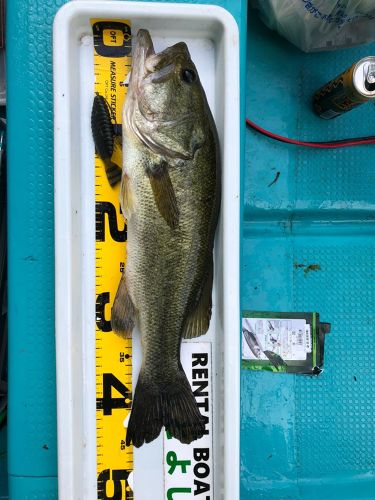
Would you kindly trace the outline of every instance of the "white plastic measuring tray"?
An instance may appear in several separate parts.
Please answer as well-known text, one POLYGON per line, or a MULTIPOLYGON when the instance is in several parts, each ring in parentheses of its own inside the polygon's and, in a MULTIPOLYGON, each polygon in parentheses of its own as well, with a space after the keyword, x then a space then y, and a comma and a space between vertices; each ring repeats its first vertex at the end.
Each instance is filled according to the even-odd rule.
MULTIPOLYGON (((239 497, 239 375, 240 353, 239 256, 239 37, 237 24, 229 13, 220 7, 205 5, 139 3, 115 1, 73 1, 62 7, 55 18, 54 31, 55 161, 56 330, 58 417, 59 499, 96 499, 95 352, 95 229, 94 146, 91 136, 90 117, 94 90, 93 43, 90 18, 130 19, 134 34, 140 28, 149 29, 157 51, 179 41, 185 41, 195 62, 217 125, 222 155, 223 187, 221 215, 215 243, 215 273, 213 299, 213 315, 209 332, 193 342, 211 343, 212 362, 213 452, 213 487, 208 498, 235 500, 239 497)), ((163 436, 134 451, 133 491, 135 500, 162 500, 165 496, 163 457, 163 436)), ((133 335, 133 378, 135 387, 141 357, 139 335, 136 330, 133 335)), ((192 495, 174 495, 175 500, 200 497, 192 495)), ((188 341, 182 344, 183 354, 189 350, 188 341)))

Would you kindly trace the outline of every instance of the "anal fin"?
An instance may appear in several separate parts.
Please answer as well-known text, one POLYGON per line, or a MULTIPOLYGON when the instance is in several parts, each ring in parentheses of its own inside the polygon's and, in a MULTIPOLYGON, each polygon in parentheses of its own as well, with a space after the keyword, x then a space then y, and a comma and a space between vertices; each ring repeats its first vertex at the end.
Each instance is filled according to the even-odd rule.
POLYGON ((158 165, 152 167, 154 168, 148 168, 146 172, 149 178, 155 201, 155 202, 160 214, 171 228, 174 229, 178 226, 179 214, 175 192, 168 172, 167 163, 163 161, 158 165))
POLYGON ((213 263, 211 258, 209 270, 205 280, 201 287, 198 302, 191 312, 185 323, 183 337, 189 339, 198 337, 207 333, 211 317, 212 307, 212 295, 213 273, 213 263))
POLYGON ((135 325, 137 311, 128 292, 125 273, 125 271, 122 275, 111 312, 111 322, 112 330, 124 338, 130 338, 133 329, 135 325))

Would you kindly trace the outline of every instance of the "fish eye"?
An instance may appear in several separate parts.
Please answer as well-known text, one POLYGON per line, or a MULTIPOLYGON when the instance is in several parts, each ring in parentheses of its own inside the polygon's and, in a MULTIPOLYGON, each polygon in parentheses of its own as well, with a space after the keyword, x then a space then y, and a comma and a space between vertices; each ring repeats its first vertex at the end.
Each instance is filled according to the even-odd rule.
POLYGON ((195 71, 192 69, 182 69, 181 73, 181 77, 183 81, 190 84, 190 83, 194 83, 197 79, 197 75, 195 71))

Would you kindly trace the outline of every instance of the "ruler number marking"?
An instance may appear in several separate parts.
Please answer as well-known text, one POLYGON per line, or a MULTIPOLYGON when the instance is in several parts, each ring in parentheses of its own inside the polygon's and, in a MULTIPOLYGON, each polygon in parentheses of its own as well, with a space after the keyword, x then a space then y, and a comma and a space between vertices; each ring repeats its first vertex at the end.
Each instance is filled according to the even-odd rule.
POLYGON ((123 469, 109 470, 111 469, 106 469, 98 474, 97 484, 98 494, 98 499, 103 500, 122 500, 124 497, 128 500, 133 500, 133 493, 127 481, 130 474, 132 470, 123 469), (112 496, 107 496, 106 489, 107 484, 109 481, 113 481, 113 491, 114 491, 112 496), (123 485, 124 487, 126 497, 123 496, 123 485))
POLYGON ((101 242, 105 241, 105 216, 107 215, 109 225, 109 229, 111 237, 114 241, 119 242, 125 242, 127 238, 127 227, 124 221, 124 229, 119 229, 117 222, 117 214, 115 206, 111 203, 106 201, 96 201, 96 240, 101 242))
POLYGON ((96 305, 96 323, 99 330, 103 332, 108 332, 112 331, 111 321, 105 319, 105 308, 106 304, 109 304, 110 300, 110 292, 102 292, 97 296, 96 305))
POLYGON ((97 410, 103 410, 103 415, 112 415, 112 410, 117 409, 130 409, 131 405, 132 395, 130 390, 116 377, 111 373, 103 373, 103 398, 97 398, 96 406, 97 410), (112 388, 118 391, 123 397, 121 398, 112 397, 112 388))

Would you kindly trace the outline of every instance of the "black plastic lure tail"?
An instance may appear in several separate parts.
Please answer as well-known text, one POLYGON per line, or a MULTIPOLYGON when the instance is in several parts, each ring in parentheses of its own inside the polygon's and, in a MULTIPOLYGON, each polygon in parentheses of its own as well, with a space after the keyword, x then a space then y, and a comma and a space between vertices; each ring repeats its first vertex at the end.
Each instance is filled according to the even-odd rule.
POLYGON ((111 186, 113 186, 121 180, 121 168, 111 160, 114 151, 115 137, 114 128, 112 123, 108 104, 106 100, 103 96, 97 94, 94 98, 91 116, 91 128, 95 146, 97 153, 104 163, 108 180, 111 186))

